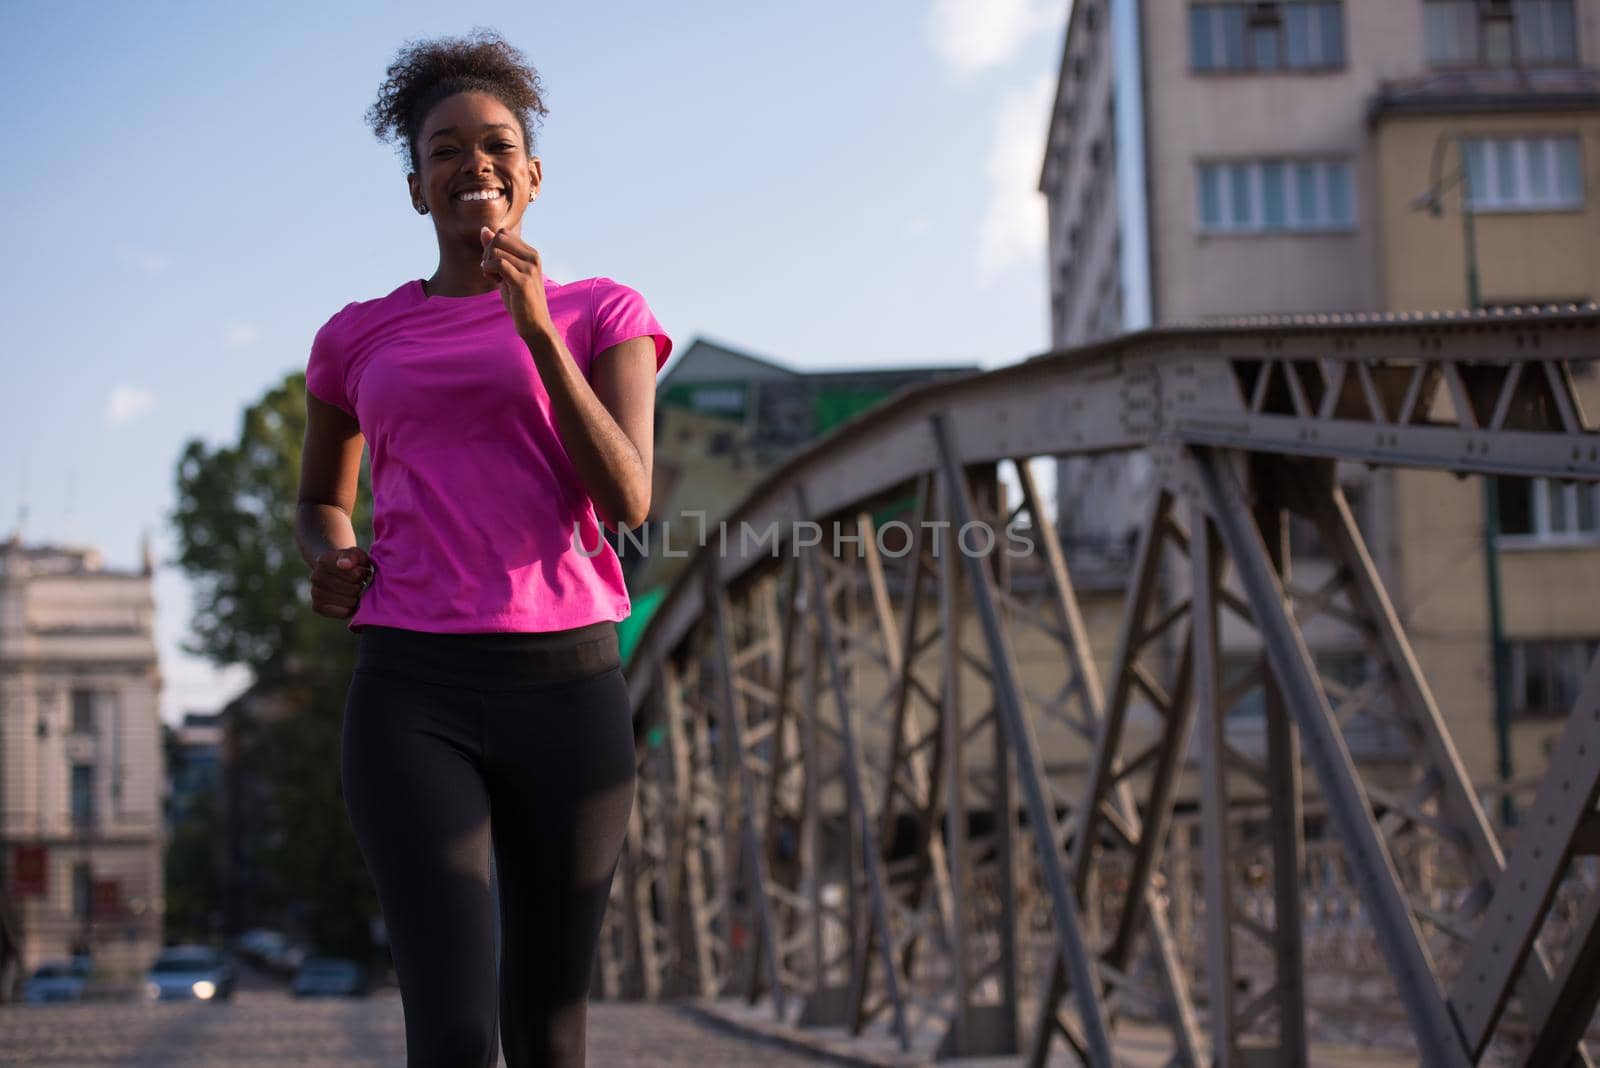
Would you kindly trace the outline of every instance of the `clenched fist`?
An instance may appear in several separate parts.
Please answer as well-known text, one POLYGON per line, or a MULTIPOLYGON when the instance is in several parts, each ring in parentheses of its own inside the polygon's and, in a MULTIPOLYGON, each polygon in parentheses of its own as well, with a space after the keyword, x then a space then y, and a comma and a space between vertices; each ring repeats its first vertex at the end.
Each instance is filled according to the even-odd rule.
POLYGON ((316 559, 311 576, 311 599, 313 611, 320 615, 336 619, 346 619, 353 614, 361 595, 370 584, 374 574, 374 566, 368 554, 357 546, 327 550, 316 559))
POLYGON ((545 295, 541 258, 538 252, 509 229, 494 230, 486 226, 480 229, 480 240, 484 249, 481 265, 484 274, 499 286, 503 304, 513 320, 519 335, 531 344, 535 338, 555 336, 556 330, 552 322, 545 295))

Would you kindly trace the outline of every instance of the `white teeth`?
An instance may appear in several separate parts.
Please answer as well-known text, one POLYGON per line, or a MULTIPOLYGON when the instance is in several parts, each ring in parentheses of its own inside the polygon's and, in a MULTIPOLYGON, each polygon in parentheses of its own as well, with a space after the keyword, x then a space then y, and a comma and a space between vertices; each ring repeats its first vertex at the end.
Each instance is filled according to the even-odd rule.
POLYGON ((479 190, 475 191, 470 191, 457 194, 456 199, 467 201, 477 201, 495 199, 499 198, 501 194, 499 190, 479 190))

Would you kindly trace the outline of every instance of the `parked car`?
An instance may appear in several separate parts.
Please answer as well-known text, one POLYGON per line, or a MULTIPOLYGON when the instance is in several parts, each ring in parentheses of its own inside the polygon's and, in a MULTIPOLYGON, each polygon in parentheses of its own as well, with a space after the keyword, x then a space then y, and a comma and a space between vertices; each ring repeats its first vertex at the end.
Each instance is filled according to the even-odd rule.
POLYGON ((239 954, 254 964, 271 971, 286 974, 294 971, 306 956, 304 948, 293 944, 283 932, 264 928, 254 928, 243 933, 234 940, 233 945, 239 954))
POLYGON ((64 1001, 82 1001, 84 989, 92 971, 85 958, 80 958, 48 960, 41 963, 24 985, 23 1001, 30 1004, 64 1001))
POLYGON ((368 993, 367 975, 361 965, 351 960, 333 957, 309 957, 302 962, 293 979, 291 989, 295 997, 314 996, 360 996, 368 993))
POLYGON ((144 993, 151 1000, 224 1000, 231 996, 236 980, 235 966, 215 947, 198 944, 184 944, 163 948, 147 974, 144 993))
POLYGON ((282 941, 285 937, 281 933, 264 928, 252 928, 230 939, 231 948, 242 957, 253 962, 259 961, 268 946, 275 941, 282 941))

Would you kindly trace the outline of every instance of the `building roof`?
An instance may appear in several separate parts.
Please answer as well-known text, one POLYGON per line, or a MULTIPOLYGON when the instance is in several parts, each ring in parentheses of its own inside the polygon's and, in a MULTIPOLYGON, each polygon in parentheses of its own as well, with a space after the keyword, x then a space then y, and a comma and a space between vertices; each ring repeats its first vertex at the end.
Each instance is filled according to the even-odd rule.
POLYGON ((1423 77, 1382 83, 1367 107, 1369 124, 1391 116, 1414 115, 1600 109, 1600 71, 1580 68, 1504 68, 1440 72, 1423 77))
POLYGON ((709 378, 727 379, 730 370, 737 369, 751 377, 768 379, 798 377, 800 373, 776 361, 696 336, 658 383, 659 388, 678 382, 694 382, 709 378), (704 365, 709 365, 713 370, 703 370, 704 365))
POLYGON ((32 577, 58 576, 126 578, 150 576, 155 568, 148 534, 141 545, 142 564, 140 569, 106 568, 100 550, 92 546, 61 543, 24 544, 19 531, 14 530, 8 539, 0 542, 0 572, 32 577))
POLYGON ((758 356, 697 336, 657 385, 659 390, 671 385, 745 377, 758 380, 811 384, 845 385, 855 382, 865 385, 888 379, 896 380, 931 377, 972 372, 982 369, 976 364, 901 365, 862 366, 849 364, 813 369, 799 370, 772 359, 758 356))
POLYGON ((1361 312, 1299 313, 1249 315, 1223 315, 1170 321, 1151 328, 1078 346, 1066 346, 1029 357, 1027 362, 1057 359, 1075 349, 1088 353, 1107 349, 1126 343, 1128 339, 1148 334, 1173 334, 1187 331, 1230 329, 1359 327, 1380 329, 1414 324, 1476 322, 1500 323, 1522 319, 1558 319, 1600 312, 1600 301, 1494 306, 1474 309, 1461 309, 1361 312))

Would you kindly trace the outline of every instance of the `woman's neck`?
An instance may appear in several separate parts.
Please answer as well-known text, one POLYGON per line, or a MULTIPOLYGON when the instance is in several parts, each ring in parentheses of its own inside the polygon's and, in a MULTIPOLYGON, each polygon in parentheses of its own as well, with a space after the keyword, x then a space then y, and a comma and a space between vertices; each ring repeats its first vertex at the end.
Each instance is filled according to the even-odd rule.
POLYGON ((439 264, 434 274, 423 283, 425 291, 429 296, 459 297, 479 295, 496 289, 497 285, 482 272, 482 245, 474 240, 471 244, 464 242, 441 246, 439 264))

